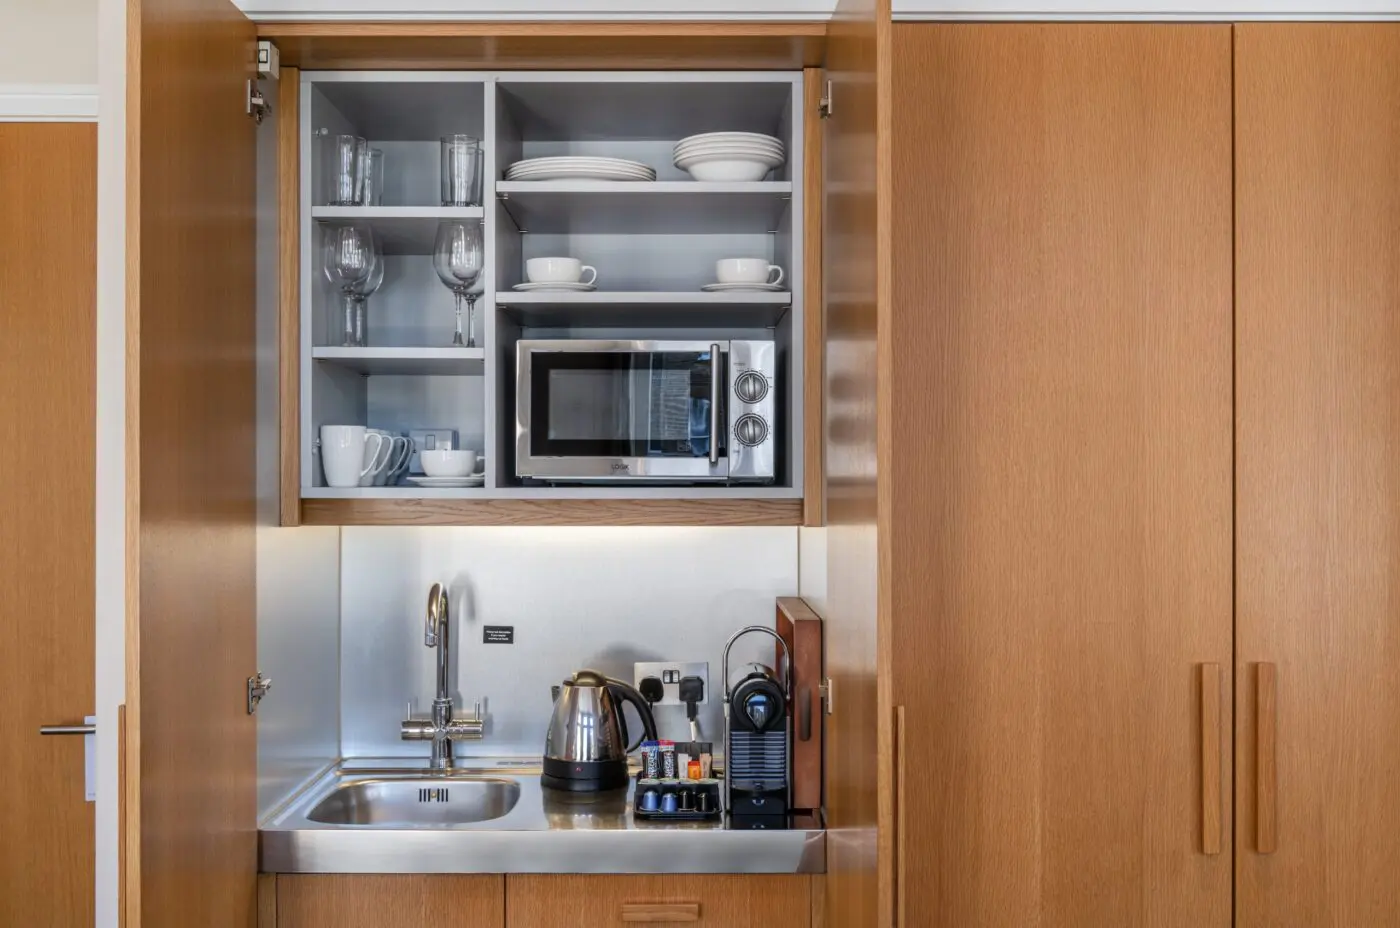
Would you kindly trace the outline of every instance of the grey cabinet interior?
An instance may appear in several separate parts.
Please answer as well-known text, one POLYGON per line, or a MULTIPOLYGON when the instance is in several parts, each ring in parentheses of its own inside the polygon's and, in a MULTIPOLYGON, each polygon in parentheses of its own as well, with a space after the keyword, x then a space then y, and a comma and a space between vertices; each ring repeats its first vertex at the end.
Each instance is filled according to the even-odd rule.
POLYGON ((394 72, 334 71, 301 74, 301 322, 302 494, 304 498, 797 497, 802 495, 803 250, 802 245, 803 120, 801 72, 394 72), (646 338, 774 338, 779 344, 783 442, 779 479, 770 487, 524 487, 514 476, 514 350, 518 339, 562 336, 646 338), (325 487, 316 444, 321 424, 357 423, 404 433, 413 428, 454 428, 461 446, 485 452, 486 486, 466 489, 399 487, 337 489, 325 487), (352 218, 370 222, 385 251, 384 284, 370 300, 369 348, 333 347, 328 323, 337 295, 322 273, 319 253, 322 222, 352 218), (450 348, 455 301, 433 272, 431 254, 438 221, 457 217, 483 220, 486 261, 485 288, 477 305, 477 349, 450 348), (761 182, 699 183, 672 164, 672 145, 685 136, 712 131, 750 131, 780 137, 788 160, 761 182), (386 154, 382 207, 330 207, 320 200, 318 133, 361 135, 386 154), (504 181, 504 170, 516 160, 561 154, 610 156, 644 162, 657 170, 656 182, 504 181), (481 207, 439 206, 439 137, 458 132, 483 139, 485 175, 481 207), (573 256, 598 269, 598 290, 586 293, 517 293, 527 258, 553 255, 573 256), (787 293, 704 293, 718 258, 762 257, 785 268, 787 293))

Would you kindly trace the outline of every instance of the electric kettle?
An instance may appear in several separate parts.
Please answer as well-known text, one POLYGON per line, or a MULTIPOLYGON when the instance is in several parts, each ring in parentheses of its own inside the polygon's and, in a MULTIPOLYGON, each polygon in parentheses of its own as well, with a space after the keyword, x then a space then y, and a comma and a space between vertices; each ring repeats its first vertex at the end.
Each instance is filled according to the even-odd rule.
POLYGON ((543 762, 542 786, 554 789, 572 791, 601 791, 625 787, 628 783, 627 754, 645 740, 656 740, 656 726, 649 705, 632 686, 592 670, 580 670, 557 689, 552 716, 547 733, 543 762), (644 729, 642 736, 629 746, 622 702, 631 702, 636 708, 644 729))

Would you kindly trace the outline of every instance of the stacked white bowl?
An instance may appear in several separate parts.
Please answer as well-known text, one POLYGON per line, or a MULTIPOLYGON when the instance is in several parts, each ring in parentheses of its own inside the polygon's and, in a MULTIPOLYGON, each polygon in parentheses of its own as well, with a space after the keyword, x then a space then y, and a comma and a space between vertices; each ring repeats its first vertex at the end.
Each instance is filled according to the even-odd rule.
POLYGON ((673 147, 673 164, 699 181, 712 182, 747 182, 763 180, 771 170, 785 163, 785 149, 780 139, 761 134, 745 132, 713 132, 688 137, 681 140, 673 147))

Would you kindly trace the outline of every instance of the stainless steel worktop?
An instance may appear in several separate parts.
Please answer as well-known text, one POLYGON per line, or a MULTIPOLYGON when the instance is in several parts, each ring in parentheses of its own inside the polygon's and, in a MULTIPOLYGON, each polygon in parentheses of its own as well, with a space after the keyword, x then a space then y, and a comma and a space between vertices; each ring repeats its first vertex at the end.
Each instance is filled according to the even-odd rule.
POLYGON ((653 823, 633 818, 632 791, 598 795, 560 793, 540 787, 538 766, 515 759, 472 758, 443 777, 423 769, 421 760, 374 760, 345 763, 315 779, 265 821, 260 830, 260 868, 266 872, 341 873, 811 873, 825 870, 825 831, 816 816, 793 816, 782 829, 745 829, 726 822, 653 823), (402 825, 331 823, 311 817, 337 790, 376 778, 401 778, 408 774, 449 787, 489 778, 518 784, 518 798, 505 814, 485 821, 402 825))

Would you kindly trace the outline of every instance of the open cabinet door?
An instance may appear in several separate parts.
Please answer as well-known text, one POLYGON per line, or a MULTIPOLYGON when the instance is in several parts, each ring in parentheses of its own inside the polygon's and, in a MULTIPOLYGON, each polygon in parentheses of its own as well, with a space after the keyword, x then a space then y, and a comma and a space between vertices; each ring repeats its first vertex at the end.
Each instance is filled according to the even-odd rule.
POLYGON ((246 81, 255 76, 255 28, 228 0, 133 0, 127 25, 127 740, 125 924, 145 928, 254 924, 256 865, 256 726, 246 707, 246 679, 255 672, 254 283, 255 121, 246 114, 246 81))
POLYGON ((888 355, 882 318, 888 275, 880 272, 888 257, 881 229, 889 226, 881 198, 888 189, 888 147, 880 145, 881 122, 888 119, 890 0, 841 0, 828 32, 826 67, 831 96, 824 141, 822 284, 826 352, 824 444, 827 482, 827 532, 826 663, 832 687, 826 766, 829 828, 826 888, 826 923, 844 928, 874 928, 893 924, 894 892, 890 816, 893 722, 888 699, 888 636, 879 630, 886 584, 881 583, 879 545, 885 530, 881 508, 877 384, 888 355))

